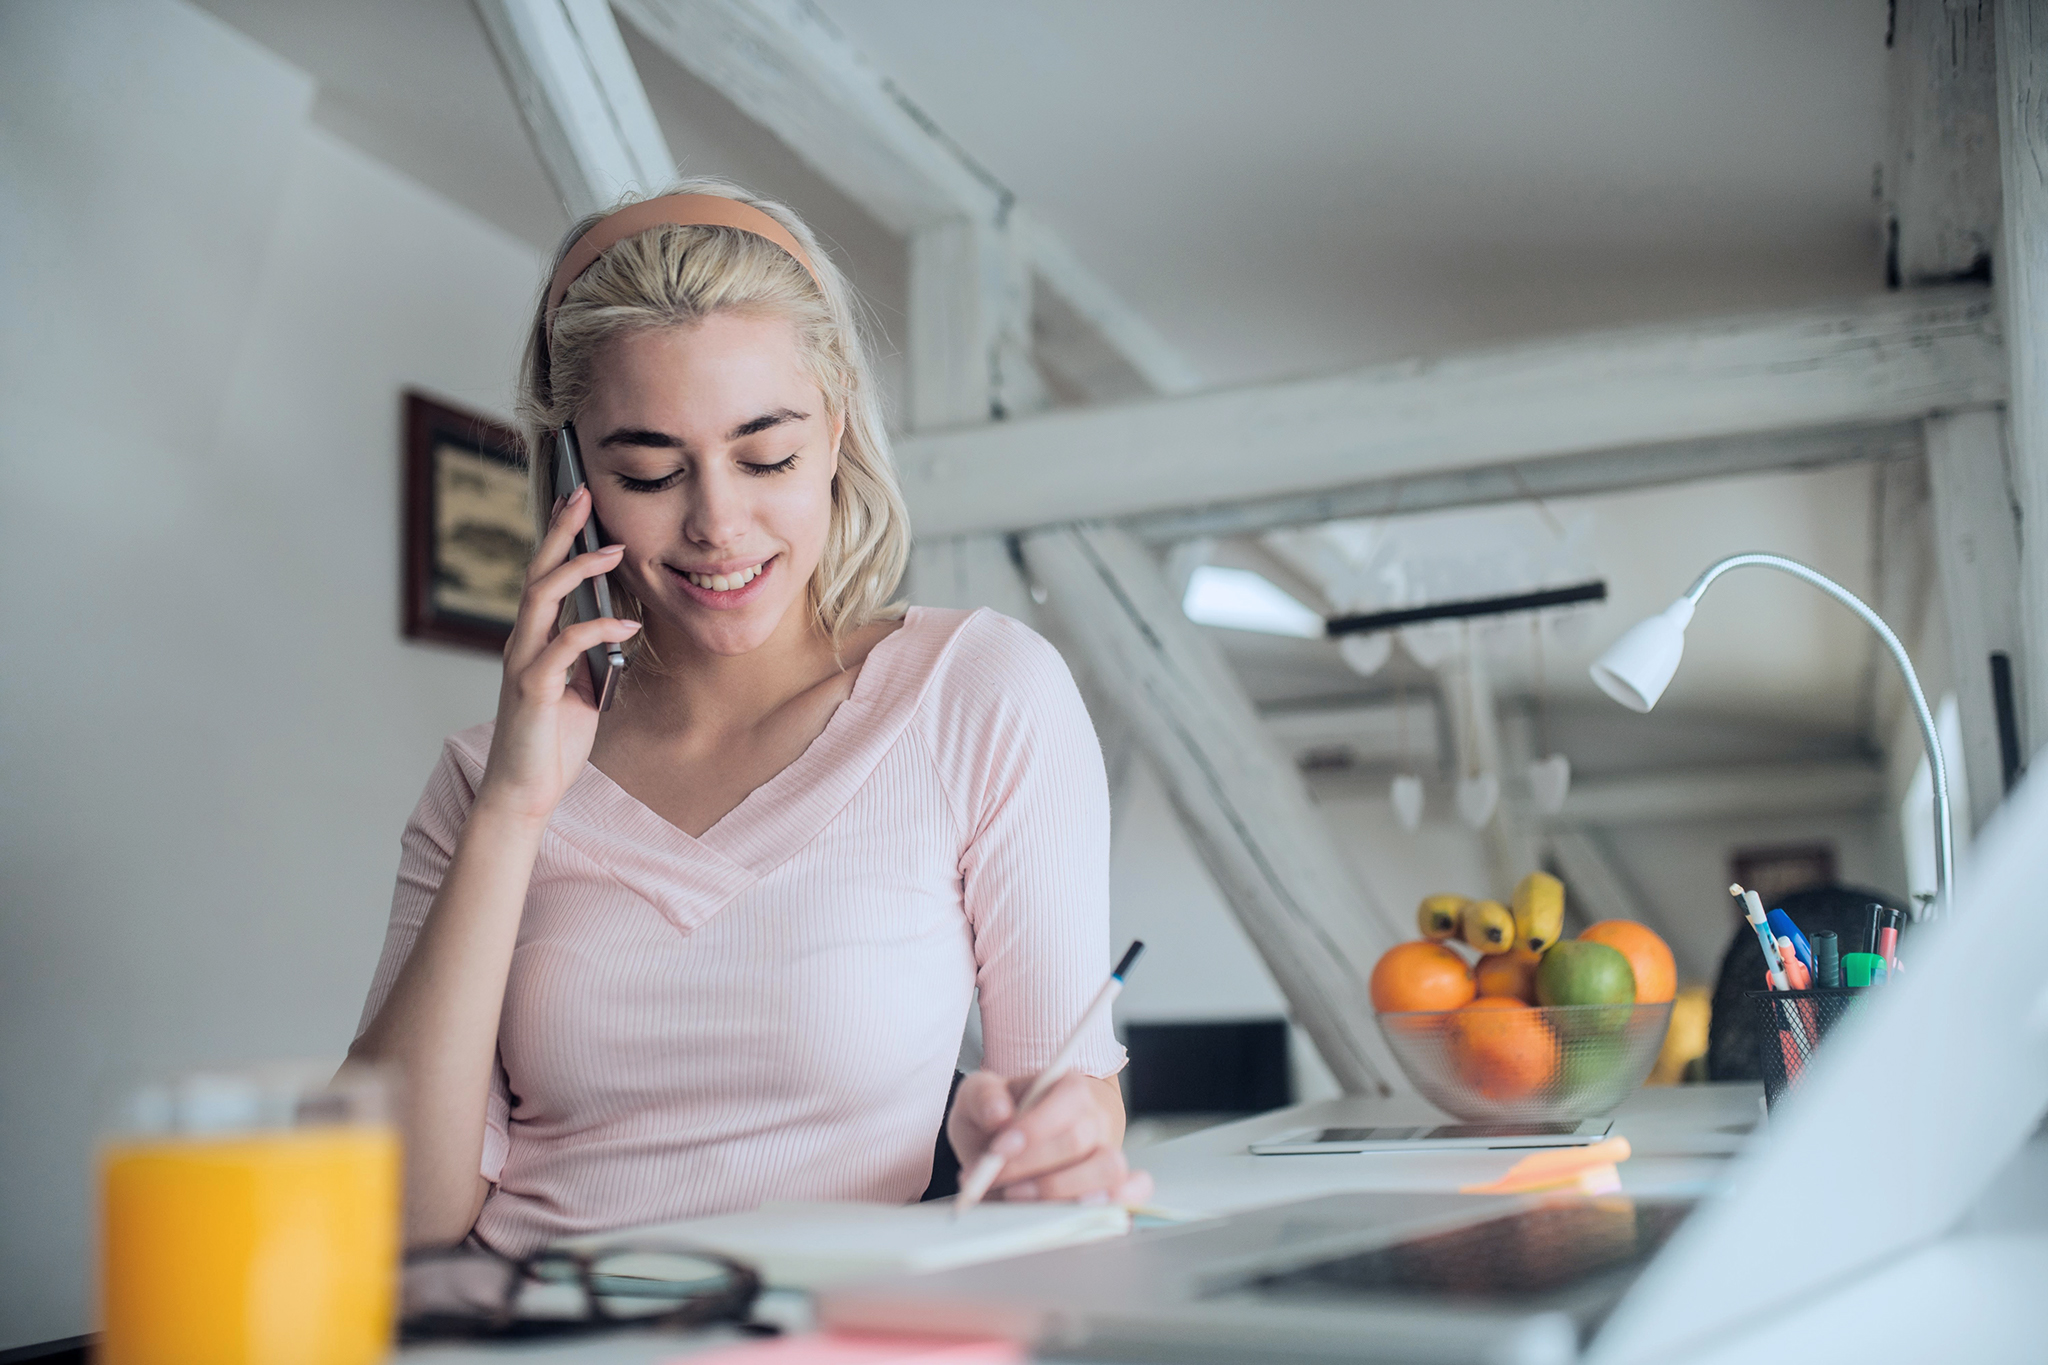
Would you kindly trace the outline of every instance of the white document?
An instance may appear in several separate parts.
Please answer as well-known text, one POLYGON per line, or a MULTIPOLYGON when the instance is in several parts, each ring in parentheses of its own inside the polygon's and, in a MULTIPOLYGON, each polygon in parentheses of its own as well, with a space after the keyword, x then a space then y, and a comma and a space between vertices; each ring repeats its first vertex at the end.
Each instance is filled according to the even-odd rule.
MULTIPOLYGON (((755 1268, 769 1287, 803 1289, 860 1278, 933 1271, 1047 1250, 1120 1235, 1129 1231, 1130 1217, 1123 1207, 1050 1203, 982 1204, 956 1218, 951 1200, 908 1205, 818 1202, 769 1203, 752 1212, 638 1227, 568 1239, 556 1245, 578 1252, 634 1244, 715 1251, 755 1268)), ((634 1275, 631 1257, 606 1264, 609 1274, 634 1275)))

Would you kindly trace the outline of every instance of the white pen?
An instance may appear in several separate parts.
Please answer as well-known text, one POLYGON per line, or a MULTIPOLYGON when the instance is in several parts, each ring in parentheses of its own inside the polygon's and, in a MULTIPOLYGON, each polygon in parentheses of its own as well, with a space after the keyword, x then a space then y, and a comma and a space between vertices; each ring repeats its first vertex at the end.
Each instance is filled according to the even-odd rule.
MULTIPOLYGON (((1127 972, 1145 945, 1135 939, 1050 1063, 1040 1072, 1017 1105, 1012 1122, 1021 1117, 1035 1106, 1070 1067, 1090 1028, 1120 992, 1127 972)), ((986 1151, 962 1183, 955 1207, 956 1217, 981 1201, 1002 1171, 1006 1158, 993 1151, 986 1151)))

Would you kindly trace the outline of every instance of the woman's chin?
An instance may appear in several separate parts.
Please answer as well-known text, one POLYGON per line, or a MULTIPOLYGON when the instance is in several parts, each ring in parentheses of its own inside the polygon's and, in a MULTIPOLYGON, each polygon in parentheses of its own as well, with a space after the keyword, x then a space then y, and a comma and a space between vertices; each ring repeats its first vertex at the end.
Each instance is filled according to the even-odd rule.
POLYGON ((664 603, 668 629, 662 633, 675 636, 685 648, 727 658, 747 654, 766 644, 775 634, 791 603, 764 598, 734 608, 720 610, 708 609, 689 601, 664 603))

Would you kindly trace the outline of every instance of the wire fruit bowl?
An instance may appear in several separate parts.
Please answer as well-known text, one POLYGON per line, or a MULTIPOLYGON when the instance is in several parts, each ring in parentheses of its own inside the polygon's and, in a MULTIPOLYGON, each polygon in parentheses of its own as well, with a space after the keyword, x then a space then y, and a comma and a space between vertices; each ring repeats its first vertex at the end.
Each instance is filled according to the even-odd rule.
POLYGON ((1575 1122, 1609 1113, 1644 1083, 1660 1052, 1673 1006, 1663 1004, 1546 1006, 1494 1011, 1390 1012, 1377 1014, 1379 1026, 1402 1070, 1425 1098, 1451 1115, 1472 1122, 1575 1122))

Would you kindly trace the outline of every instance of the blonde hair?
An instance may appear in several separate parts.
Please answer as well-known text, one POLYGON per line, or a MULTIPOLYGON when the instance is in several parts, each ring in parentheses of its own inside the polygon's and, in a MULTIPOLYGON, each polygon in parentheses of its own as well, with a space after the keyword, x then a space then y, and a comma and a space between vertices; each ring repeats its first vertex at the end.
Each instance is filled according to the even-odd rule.
MULTIPOLYGON (((525 446, 536 522, 544 533, 553 500, 553 440, 589 395, 597 352, 614 336, 641 329, 686 326, 723 311, 786 318, 796 329, 801 359, 823 394, 829 417, 844 419, 825 546, 806 593, 816 625, 836 649, 853 630, 902 613, 893 599, 908 559, 910 534, 850 288, 803 221, 792 210, 719 179, 696 178, 681 182, 663 194, 710 194, 745 202, 776 219, 802 244, 817 277, 782 248, 757 234, 725 226, 664 224, 616 242, 571 283, 550 318, 546 284, 570 249, 606 213, 594 214, 571 227, 544 278, 520 371, 517 415, 525 446)), ((623 614, 643 620, 643 604, 614 579, 623 614)))

